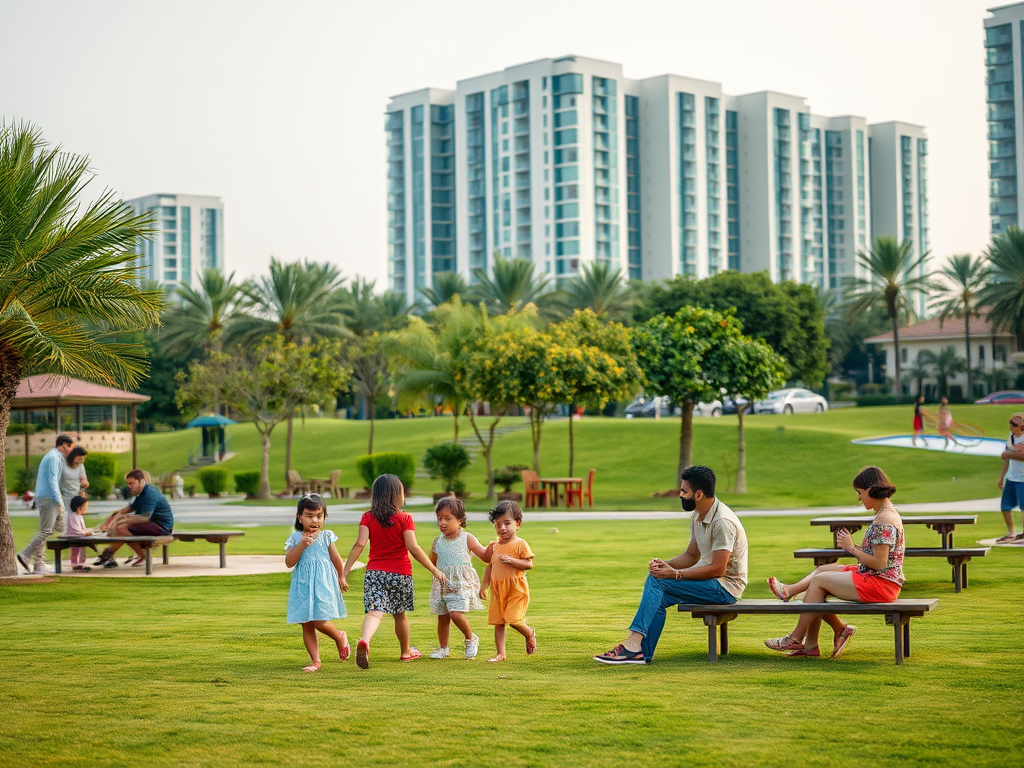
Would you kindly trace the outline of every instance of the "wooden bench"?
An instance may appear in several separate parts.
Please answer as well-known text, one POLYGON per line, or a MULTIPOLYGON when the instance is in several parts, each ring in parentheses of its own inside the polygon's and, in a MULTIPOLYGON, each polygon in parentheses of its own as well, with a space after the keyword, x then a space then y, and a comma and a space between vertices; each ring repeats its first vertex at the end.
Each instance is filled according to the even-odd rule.
POLYGON ((166 546, 174 541, 172 535, 158 536, 64 536, 50 538, 47 542, 47 548, 54 551, 55 573, 61 574, 61 552, 65 549, 76 547, 88 547, 96 551, 98 546, 114 543, 134 543, 144 550, 146 559, 145 570, 147 576, 152 574, 152 549, 157 546, 164 546, 166 551, 166 546))
MULTIPOLYGON (((929 516, 911 516, 901 517, 903 525, 924 525, 941 534, 942 538, 942 548, 953 548, 953 533, 957 525, 972 525, 977 523, 977 515, 931 515, 929 516)), ((838 517, 828 517, 814 518, 809 522, 813 526, 828 526, 833 534, 833 546, 838 546, 836 535, 838 530, 845 529, 852 534, 871 524, 874 518, 870 516, 842 516, 838 517)))
MULTIPOLYGON (((991 549, 980 547, 976 548, 905 548, 904 553, 904 558, 923 557, 944 557, 952 567, 952 580, 957 594, 968 587, 967 563, 974 557, 984 557, 991 549)), ((815 566, 834 563, 840 558, 854 557, 844 550, 837 548, 820 549, 807 548, 794 551, 794 558, 812 558, 815 566)))
MULTIPOLYGON (((222 569, 226 567, 226 543, 230 538, 244 536, 244 531, 209 531, 199 530, 185 531, 175 530, 172 534, 174 541, 191 542, 198 540, 204 540, 210 543, 219 543, 219 567, 222 569)), ((169 560, 168 551, 169 542, 163 545, 163 564, 168 564, 169 560)))
POLYGON ((925 599, 921 600, 901 599, 888 603, 860 603, 844 601, 831 601, 824 603, 804 603, 792 601, 784 603, 778 600, 752 600, 739 600, 735 604, 708 605, 680 604, 677 609, 681 612, 688 612, 696 619, 701 619, 708 628, 708 658, 710 663, 716 663, 719 655, 728 655, 728 623, 741 615, 781 615, 804 614, 884 615, 886 624, 894 626, 895 664, 900 665, 904 658, 910 658, 910 620, 924 615, 937 607, 938 599, 925 599), (720 627, 720 646, 715 631, 715 626, 720 627))

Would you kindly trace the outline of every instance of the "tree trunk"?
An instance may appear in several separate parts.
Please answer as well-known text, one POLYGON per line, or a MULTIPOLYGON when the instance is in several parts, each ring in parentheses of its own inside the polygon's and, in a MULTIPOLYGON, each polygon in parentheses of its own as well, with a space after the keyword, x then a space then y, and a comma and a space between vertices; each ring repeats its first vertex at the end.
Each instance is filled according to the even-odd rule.
POLYGON ((894 370, 895 388, 894 395, 897 401, 900 396, 902 396, 901 379, 899 335, 898 334, 898 320, 895 316, 890 319, 892 319, 894 338, 894 370))
POLYGON ((746 493, 747 489, 746 482, 746 461, 745 438, 743 419, 743 407, 737 408, 738 424, 738 464, 736 480, 736 493, 746 493))
MULTIPOLYGON (((16 394, 23 367, 22 357, 14 348, 6 344, 0 344, 0 493, 0 570, 0 576, 17 576, 16 550, 9 513, 6 480, 6 434, 10 419, 11 405, 16 394)), ((28 445, 27 429, 24 433, 25 445, 28 445)))
POLYGON ((375 425, 375 407, 371 406, 369 413, 370 417, 370 424, 368 448, 368 454, 372 454, 373 452, 374 431, 375 425))
POLYGON ((570 406, 569 419, 569 471, 568 476, 573 478, 574 474, 574 416, 575 410, 574 406, 570 406))
POLYGON ((540 463, 539 465, 540 454, 539 450, 543 420, 543 412, 541 408, 533 406, 530 413, 531 434, 533 442, 534 456, 533 464, 535 472, 540 473, 540 463))
POLYGON ((973 398, 973 377, 971 367, 970 330, 970 307, 968 303, 965 306, 965 340, 966 354, 967 376, 967 390, 966 397, 969 403, 973 398))
POLYGON ((682 404, 681 426, 679 448, 679 462, 676 480, 677 485, 682 471, 692 465, 693 431, 693 413, 694 403, 689 401, 684 401, 682 404))
POLYGON ((272 499, 269 478, 270 438, 270 431, 265 432, 261 432, 262 442, 261 473, 259 488, 258 498, 265 500, 272 499))
POLYGON ((459 440, 459 413, 457 409, 453 409, 454 423, 454 432, 453 443, 457 445, 459 440))
POLYGON ((293 416, 289 415, 287 419, 286 453, 285 460, 285 482, 287 483, 288 474, 291 469, 291 455, 293 431, 293 416))
POLYGON ((501 419, 501 415, 494 418, 489 430, 489 439, 485 441, 476 423, 475 416, 471 407, 468 412, 468 417, 472 428, 481 446, 481 450, 485 457, 487 473, 487 499, 491 500, 495 498, 494 487, 495 487, 491 453, 493 445, 496 428, 501 419))

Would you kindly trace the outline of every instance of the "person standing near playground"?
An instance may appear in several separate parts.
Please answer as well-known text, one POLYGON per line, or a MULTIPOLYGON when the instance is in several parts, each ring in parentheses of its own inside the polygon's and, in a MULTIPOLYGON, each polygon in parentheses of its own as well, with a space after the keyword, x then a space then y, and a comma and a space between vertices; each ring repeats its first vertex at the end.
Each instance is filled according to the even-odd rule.
POLYGON ((955 446, 959 444, 952 433, 953 420, 949 406, 947 397, 941 397, 938 413, 937 432, 945 439, 943 451, 947 449, 951 440, 955 446))
POLYGON ((27 572, 50 573, 53 571, 45 563, 45 544, 48 538, 55 533, 62 535, 65 530, 65 516, 66 512, 60 486, 60 476, 67 457, 75 447, 74 438, 62 433, 56 438, 55 447, 44 455, 38 467, 35 494, 35 502, 39 511, 40 530, 26 547, 17 554, 17 560, 27 572))
POLYGON ((1002 462, 1002 469, 999 480, 999 486, 1002 491, 1001 502, 1001 509, 1008 533, 997 540, 1000 544, 1015 541, 1024 541, 1024 413, 1014 413, 1009 420, 1010 433, 1006 443, 1006 450, 1001 454, 1002 462), (1016 534, 1013 514, 1014 506, 1022 511, 1022 533, 1016 534))
POLYGON ((913 433, 912 444, 916 448, 918 438, 924 431, 923 405, 925 400, 923 394, 919 394, 915 399, 913 422, 913 433))
POLYGON ((369 542, 370 550, 364 578, 364 606, 366 613, 356 651, 356 664, 363 669, 369 668, 369 645, 385 613, 393 615, 400 648, 400 661, 411 661, 421 656, 420 651, 410 645, 410 627, 407 612, 414 610, 414 588, 410 554, 444 586, 448 581, 446 575, 433 564, 416 541, 413 517, 401 510, 405 503, 404 488, 400 479, 391 473, 376 477, 371 490, 371 509, 361 517, 356 541, 351 549, 343 571, 341 583, 343 591, 348 591, 347 578, 363 549, 369 542))

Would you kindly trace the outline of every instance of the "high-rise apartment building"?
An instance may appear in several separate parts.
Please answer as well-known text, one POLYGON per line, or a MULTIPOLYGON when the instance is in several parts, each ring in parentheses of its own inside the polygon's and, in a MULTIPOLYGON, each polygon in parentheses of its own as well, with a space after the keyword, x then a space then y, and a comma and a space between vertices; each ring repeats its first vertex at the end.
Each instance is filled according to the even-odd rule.
POLYGON ((220 197, 174 194, 156 194, 125 201, 139 213, 152 213, 156 225, 152 239, 142 241, 139 247, 143 257, 144 277, 155 281, 165 288, 174 288, 180 283, 192 286, 205 269, 212 268, 224 271, 224 257, 223 204, 220 197))
POLYGON ((767 271, 775 281, 794 280, 831 288, 856 272, 856 253, 881 234, 910 239, 918 253, 927 248, 927 204, 924 164, 927 146, 923 128, 902 123, 869 125, 864 118, 814 116, 805 98, 771 92, 729 96, 718 83, 671 75, 635 80, 624 78, 621 64, 573 56, 528 63, 458 82, 454 90, 426 89, 392 98, 387 109, 389 275, 392 288, 412 299, 442 271, 457 271, 472 282, 480 270, 489 271, 495 256, 530 259, 538 272, 559 279, 576 275, 585 262, 605 262, 634 279, 661 279, 679 275, 707 276, 723 270, 767 271))
POLYGON ((1021 164, 1024 159, 1024 69, 1024 2, 988 9, 992 16, 984 19, 988 123, 991 233, 995 235, 1002 234, 1010 225, 1024 226, 1024 197, 1018 189, 1021 164))

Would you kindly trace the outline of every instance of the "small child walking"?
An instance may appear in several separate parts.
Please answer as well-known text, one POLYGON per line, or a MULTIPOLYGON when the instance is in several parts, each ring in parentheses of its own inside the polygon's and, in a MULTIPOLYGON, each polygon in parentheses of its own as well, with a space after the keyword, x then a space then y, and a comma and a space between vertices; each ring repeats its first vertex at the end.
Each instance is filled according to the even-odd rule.
POLYGON ((333 624, 333 620, 344 618, 347 614, 341 594, 343 564, 335 545, 338 538, 333 531, 322 528, 327 516, 325 504, 319 494, 305 494, 298 502, 293 534, 285 542, 285 565, 293 569, 287 611, 287 623, 302 625, 303 641, 312 662, 301 671, 309 673, 316 672, 321 668, 317 632, 325 634, 336 643, 341 661, 345 661, 351 652, 346 634, 333 624))
POLYGON ((482 609, 480 597, 481 585, 478 575, 472 565, 472 554, 489 563, 492 547, 483 547, 476 537, 463 530, 467 522, 463 501, 455 497, 445 497, 438 502, 435 512, 440 532, 432 544, 430 559, 448 579, 447 586, 437 580, 433 582, 429 598, 430 612, 438 616, 438 633, 439 647, 430 658, 443 659, 450 655, 449 640, 452 622, 463 633, 465 640, 465 659, 473 659, 477 655, 480 639, 472 630, 466 612, 482 609))
MULTIPOLYGON (((67 518, 66 525, 66 536, 92 536, 93 530, 85 527, 84 515, 87 514, 88 500, 81 496, 74 496, 69 503, 70 513, 67 518)), ((86 559, 86 547, 72 547, 70 551, 70 560, 73 571, 89 572, 91 568, 85 565, 86 559)))
POLYGON ((410 554, 444 585, 448 579, 430 560, 416 541, 414 523, 411 515, 401 511, 405 504, 404 488, 400 479, 391 473, 376 477, 371 490, 371 509, 361 517, 357 538, 350 552, 342 574, 342 589, 348 591, 347 578, 364 547, 369 543, 370 551, 364 578, 364 606, 366 613, 356 651, 356 664, 363 669, 369 668, 369 645, 385 613, 393 614, 395 622, 395 631, 400 647, 400 661, 413 661, 421 656, 421 652, 410 644, 410 628, 407 612, 414 610, 414 588, 410 554))
POLYGON ((526 571, 532 569, 534 555, 526 541, 518 537, 517 532, 523 517, 521 508, 513 501, 501 501, 489 513, 488 518, 494 525, 499 539, 492 544, 491 560, 485 570, 480 596, 485 597, 486 589, 490 586, 489 623, 495 627, 496 654, 489 662, 503 661, 506 657, 506 625, 510 626, 526 638, 526 654, 531 655, 537 650, 536 632, 526 624, 525 617, 529 602, 530 594, 526 571))

